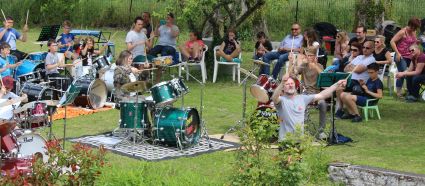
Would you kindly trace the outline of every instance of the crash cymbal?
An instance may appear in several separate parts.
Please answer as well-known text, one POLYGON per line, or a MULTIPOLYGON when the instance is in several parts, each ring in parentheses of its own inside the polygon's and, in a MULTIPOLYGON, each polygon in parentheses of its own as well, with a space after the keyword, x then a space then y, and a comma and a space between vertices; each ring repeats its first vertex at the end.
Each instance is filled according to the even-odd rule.
POLYGON ((20 113, 26 111, 31 108, 33 108, 35 101, 27 103, 20 107, 15 109, 14 111, 13 109, 14 114, 20 113))
POLYGON ((125 84, 121 87, 122 90, 126 92, 140 92, 142 93, 149 89, 148 88, 147 83, 144 81, 135 81, 137 82, 133 82, 125 84))
POLYGON ((243 68, 240 68, 240 72, 244 73, 246 75, 251 77, 255 79, 258 79, 258 77, 252 73, 247 70, 243 68))
POLYGON ((269 66, 271 65, 260 60, 253 60, 254 63, 260 65, 264 65, 269 66))
POLYGON ((10 133, 13 128, 15 128, 16 124, 16 122, 14 121, 1 119, 0 122, 0 134, 1 136, 5 136, 10 133))
POLYGON ((44 100, 42 101, 38 101, 44 103, 47 105, 45 106, 55 106, 59 105, 59 100, 44 100))

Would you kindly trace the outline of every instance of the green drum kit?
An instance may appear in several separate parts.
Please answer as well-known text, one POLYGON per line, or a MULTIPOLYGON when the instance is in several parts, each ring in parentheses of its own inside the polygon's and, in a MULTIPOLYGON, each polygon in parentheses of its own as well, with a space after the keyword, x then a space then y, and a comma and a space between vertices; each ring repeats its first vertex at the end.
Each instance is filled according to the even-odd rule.
POLYGON ((118 136, 125 136, 124 140, 114 146, 126 144, 141 144, 146 142, 160 145, 177 147, 181 149, 188 148, 198 144, 200 140, 201 136, 202 121, 197 109, 189 107, 187 108, 175 108, 172 104, 181 98, 183 101, 183 97, 190 91, 181 78, 174 78, 173 80, 161 82, 149 88, 148 84, 144 81, 140 81, 124 84, 121 88, 124 92, 131 93, 137 93, 131 98, 122 99, 119 103, 120 115, 119 127, 113 131, 113 135, 118 136), (149 91, 152 96, 138 96, 149 91))

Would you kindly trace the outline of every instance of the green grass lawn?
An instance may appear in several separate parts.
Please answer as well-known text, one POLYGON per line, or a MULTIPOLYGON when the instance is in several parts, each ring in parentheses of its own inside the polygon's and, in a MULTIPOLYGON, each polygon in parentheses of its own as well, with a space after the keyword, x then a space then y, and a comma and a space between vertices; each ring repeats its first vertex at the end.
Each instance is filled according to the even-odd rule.
MULTIPOLYGON (((387 90, 385 96, 379 103, 382 119, 355 124, 348 121, 337 120, 336 124, 338 132, 350 137, 356 142, 345 145, 328 146, 325 151, 330 154, 333 161, 340 161, 424 174, 425 158, 425 121, 423 114, 425 103, 418 103, 408 104, 388 96, 387 90)), ((104 168, 104 172, 98 181, 99 185, 139 185, 143 184, 156 185, 220 185, 228 183, 233 171, 234 152, 216 152, 189 158, 182 158, 157 162, 147 162, 133 159, 111 153, 108 154, 109 166, 104 168)), ((212 84, 212 69, 209 69, 208 79, 205 88, 204 117, 210 134, 223 133, 240 119, 242 114, 242 86, 231 81, 231 74, 220 74, 216 84, 212 84)), ((67 137, 73 137, 106 132, 116 128, 120 113, 116 110, 112 110, 67 120, 67 137)), ((185 98, 185 105, 200 109, 200 86, 192 80, 185 83, 190 87, 190 92, 185 98)), ((18 43, 18 48, 28 52, 40 51, 39 46, 31 43, 38 37, 39 29, 32 29, 29 35, 29 43, 18 43)), ((126 31, 119 31, 114 41, 117 53, 124 48, 124 39, 126 31)), ((257 103, 247 90, 247 113, 253 112, 257 103)), ((249 69, 253 66, 249 60, 252 50, 244 51, 242 67, 249 69)), ((57 138, 62 138, 63 120, 54 121, 54 130, 57 138)), ((312 118, 318 123, 318 117, 316 111, 312 118)), ((176 68, 165 74, 176 74, 176 68)), ((182 36, 179 41, 183 41, 187 37, 182 36)), ((252 84, 255 80, 249 80, 248 85, 252 84)), ((200 73, 195 73, 196 77, 200 78, 200 73)), ((181 102, 177 102, 175 106, 179 106, 181 102)))

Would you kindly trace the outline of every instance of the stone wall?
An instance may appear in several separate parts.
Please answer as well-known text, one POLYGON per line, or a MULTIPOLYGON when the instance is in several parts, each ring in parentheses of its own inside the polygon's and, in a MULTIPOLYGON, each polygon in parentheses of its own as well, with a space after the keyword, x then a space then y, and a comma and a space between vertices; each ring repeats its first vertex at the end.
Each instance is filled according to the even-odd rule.
POLYGON ((345 163, 331 163, 328 168, 329 176, 332 181, 342 183, 346 185, 362 186, 367 185, 367 186, 388 185, 394 186, 398 185, 403 186, 425 186, 425 175, 414 174, 410 173, 394 171, 371 167, 366 166, 352 165, 345 163))

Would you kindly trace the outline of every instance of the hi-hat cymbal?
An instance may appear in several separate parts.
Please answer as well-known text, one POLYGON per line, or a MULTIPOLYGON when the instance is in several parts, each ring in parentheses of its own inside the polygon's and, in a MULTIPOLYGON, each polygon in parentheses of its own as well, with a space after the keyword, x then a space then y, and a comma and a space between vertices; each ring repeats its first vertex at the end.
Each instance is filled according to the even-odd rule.
POLYGON ((142 93, 149 89, 148 88, 147 83, 144 81, 135 81, 137 82, 133 82, 125 84, 122 86, 121 87, 122 90, 126 92, 140 92, 142 93))
POLYGON ((47 105, 45 106, 55 106, 59 105, 59 100, 44 100, 42 101, 38 101, 44 103, 47 105))
POLYGON ((264 65, 269 66, 271 65, 260 60, 253 60, 254 63, 260 65, 264 65))

